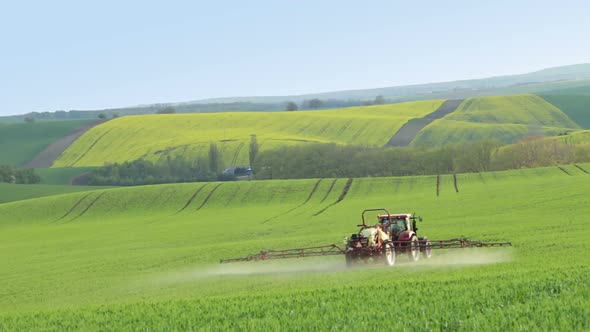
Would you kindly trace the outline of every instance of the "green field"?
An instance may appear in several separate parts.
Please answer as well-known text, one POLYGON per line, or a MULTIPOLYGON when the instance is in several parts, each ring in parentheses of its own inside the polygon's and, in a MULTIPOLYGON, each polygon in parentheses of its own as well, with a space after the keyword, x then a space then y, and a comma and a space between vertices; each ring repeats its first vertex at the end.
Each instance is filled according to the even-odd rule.
POLYGON ((412 118, 421 117, 434 111, 443 101, 429 101, 337 109, 324 111, 261 113, 182 114, 134 116, 124 117, 107 122, 90 130, 79 139, 54 163, 53 167, 78 166, 101 166, 106 162, 120 162, 142 158, 154 160, 168 156, 186 156, 192 158, 206 155, 211 142, 217 143, 226 165, 248 164, 248 145, 252 134, 256 135, 262 151, 286 145, 301 144, 312 142, 329 142, 375 146, 383 146, 405 122, 412 118))
POLYGON ((100 189, 101 187, 78 186, 62 185, 32 184, 16 184, 0 183, 0 204, 3 203, 28 199, 75 192, 88 191, 100 189))
POLYGON ((561 95, 558 94, 554 95, 542 95, 543 98, 557 107, 583 128, 590 129, 590 95, 561 95))
POLYGON ((90 172, 95 168, 92 167, 71 167, 67 168, 41 168, 35 169, 35 173, 37 173, 41 178, 41 184, 60 185, 69 185, 73 179, 83 174, 90 172))
POLYGON ((531 135, 537 136, 542 135, 551 136, 580 129, 580 126, 571 119, 563 112, 540 97, 533 95, 513 95, 509 96, 479 97, 466 99, 453 113, 433 122, 420 131, 410 145, 417 147, 442 146, 449 144, 469 142, 481 140, 495 140, 505 144, 513 143, 524 137, 531 135))
MULTIPOLYGON (((378 329, 472 331, 590 330, 590 258, 588 250, 590 202, 587 195, 590 176, 575 166, 564 166, 571 176, 556 167, 505 172, 457 175, 459 192, 455 192, 452 175, 441 177, 440 197, 436 195, 436 177, 378 178, 354 179, 347 195, 340 202, 347 179, 300 180, 178 184, 114 189, 54 196, 0 205, 0 330, 295 330, 367 330, 378 329), (416 212, 425 218, 419 231, 434 240, 462 236, 480 240, 513 241, 511 250, 483 249, 436 253, 432 260, 414 265, 401 259, 393 269, 375 266, 346 270, 343 257, 227 265, 216 264, 220 258, 243 256, 263 249, 341 243, 343 237, 355 231, 363 207, 387 207, 396 212, 416 212)), ((578 166, 590 170, 590 163, 578 166)))
POLYGON ((90 122, 86 120, 83 121, 68 121, 12 124, 0 124, 0 165, 7 165, 15 167, 20 167, 32 159, 47 146, 58 139, 63 137, 90 122))

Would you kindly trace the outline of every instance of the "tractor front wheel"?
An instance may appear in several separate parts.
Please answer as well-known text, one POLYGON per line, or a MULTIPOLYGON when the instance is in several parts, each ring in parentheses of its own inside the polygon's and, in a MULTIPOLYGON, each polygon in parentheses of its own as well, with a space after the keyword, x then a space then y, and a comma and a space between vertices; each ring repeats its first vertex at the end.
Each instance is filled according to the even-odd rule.
POLYGON ((389 266, 391 266, 395 265, 396 258, 396 254, 394 246, 387 242, 384 246, 384 254, 383 252, 384 259, 384 263, 389 266))
POLYGON ((426 241, 423 245, 424 247, 422 253, 423 258, 424 258, 428 259, 432 257, 432 248, 431 241, 426 241))
POLYGON ((418 240, 416 236, 413 236, 410 241, 408 245, 408 254, 410 261, 415 262, 419 261, 420 255, 420 245, 418 240))
POLYGON ((349 267, 349 268, 354 266, 356 258, 352 255, 347 253, 345 256, 346 266, 349 267))

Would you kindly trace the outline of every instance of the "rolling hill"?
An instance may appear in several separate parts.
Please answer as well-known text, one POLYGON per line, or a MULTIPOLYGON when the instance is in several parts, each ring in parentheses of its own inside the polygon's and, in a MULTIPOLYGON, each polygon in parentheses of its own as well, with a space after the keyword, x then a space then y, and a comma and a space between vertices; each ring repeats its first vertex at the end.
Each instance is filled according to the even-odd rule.
MULTIPOLYGON (((590 229, 585 217, 590 211, 587 194, 590 176, 573 166, 566 166, 567 173, 556 167, 491 173, 457 175, 457 191, 451 175, 440 178, 440 196, 436 195, 436 177, 337 179, 178 184, 101 190, 46 197, 0 205, 0 283, 0 329, 5 330, 130 329, 247 329, 262 330, 331 329, 346 330, 366 328, 381 320, 391 328, 441 330, 504 330, 527 331, 549 326, 562 330, 588 330, 590 261, 586 254, 590 229), (434 240, 462 236, 480 240, 511 241, 515 247, 508 251, 478 249, 458 253, 437 251, 430 262, 421 261, 415 266, 401 260, 395 268, 381 268, 372 264, 351 270, 343 269, 344 258, 218 265, 219 258, 243 256, 265 248, 284 248, 336 243, 355 230, 361 209, 384 206, 396 212, 416 212, 425 218, 419 230, 434 240), (395 310, 383 310, 384 301, 395 300, 395 310), (400 310, 415 319, 398 319, 400 310), (352 310, 360 305, 367 310, 352 310)), ((578 165, 590 170, 590 164, 578 165)))
POLYGON ((222 154, 226 165, 248 164, 248 146, 251 135, 256 135, 262 151, 277 148, 286 144, 302 144, 317 142, 330 142, 371 146, 383 146, 403 124, 412 118, 421 117, 434 111, 442 104, 442 99, 418 102, 348 108, 309 112, 251 113, 193 114, 178 114, 124 117, 112 120, 89 131, 73 144, 52 166, 56 167, 79 166, 99 166, 107 162, 119 162, 144 158, 151 160, 168 157, 185 156, 192 158, 200 156, 206 157, 210 142, 216 142, 222 154))

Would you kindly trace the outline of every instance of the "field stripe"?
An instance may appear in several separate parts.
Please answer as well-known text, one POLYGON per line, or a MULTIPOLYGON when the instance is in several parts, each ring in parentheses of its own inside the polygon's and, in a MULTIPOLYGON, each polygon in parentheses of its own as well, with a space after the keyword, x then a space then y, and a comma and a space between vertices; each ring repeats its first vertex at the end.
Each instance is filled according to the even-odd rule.
POLYGON ((197 209, 197 211, 201 209, 208 201, 215 192, 223 183, 220 183, 212 189, 212 190, 207 196, 201 204, 197 209))
POLYGON ((573 175, 567 171, 563 168, 559 166, 558 167, 559 169, 566 174, 570 176, 573 175))
POLYGON ((92 194, 92 192, 89 193, 85 195, 74 204, 70 209, 70 210, 66 212, 63 216, 53 222, 56 222, 65 218, 66 217, 75 210, 75 208, 81 204, 81 202, 85 200, 88 196, 92 194))
POLYGON ((313 216, 316 216, 326 211, 326 210, 342 201, 346 197, 353 182, 353 178, 349 178, 346 183, 343 189, 343 190, 337 200, 331 204, 327 206, 321 210, 315 213, 313 216))
POLYGON ((174 214, 177 214, 181 212, 187 208, 194 200, 199 193, 208 185, 208 183, 199 187, 193 194, 183 207, 178 211, 174 214))
POLYGON ((87 155, 90 150, 106 135, 112 130, 112 128, 107 130, 93 142, 90 146, 82 155, 69 165, 70 166, 72 166, 78 162, 87 155))
POLYGON ((438 197, 440 193, 440 175, 437 175, 436 180, 436 196, 438 197))
POLYGON ((459 192, 458 185, 457 177, 456 174, 453 174, 454 187, 457 194, 459 192))
POLYGON ((232 162, 230 166, 236 166, 239 155, 245 144, 244 142, 241 142, 235 150, 234 155, 232 159, 232 162))
POLYGON ((335 185, 335 184, 338 179, 334 179, 329 188, 323 199, 320 202, 320 204, 324 202, 327 198, 333 189, 335 185))
POLYGON ((590 172, 589 172, 580 166, 578 165, 574 165, 574 166, 583 172, 587 174, 590 174, 590 172))
POLYGON ((315 184, 307 198, 304 202, 297 206, 293 208, 292 208, 285 212, 271 217, 263 221, 262 223, 266 223, 272 220, 290 213, 291 212, 303 206, 307 203, 308 203, 316 191, 318 187, 322 180, 323 179, 319 179, 315 184))
POLYGON ((100 193, 80 214, 69 221, 70 222, 72 222, 77 219, 83 215, 106 193, 106 191, 104 191, 100 193))

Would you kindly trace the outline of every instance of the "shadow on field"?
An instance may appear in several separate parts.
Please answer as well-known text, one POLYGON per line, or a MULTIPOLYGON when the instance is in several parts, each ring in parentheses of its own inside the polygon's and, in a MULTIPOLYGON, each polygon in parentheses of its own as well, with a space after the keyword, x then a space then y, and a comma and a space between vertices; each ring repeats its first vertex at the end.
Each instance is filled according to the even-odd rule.
POLYGON ((169 284, 189 282, 203 279, 227 276, 272 275, 279 275, 298 276, 313 273, 331 273, 335 272, 352 273, 369 269, 426 269, 494 264, 512 261, 512 250, 504 248, 484 249, 470 249, 448 250, 435 252, 431 259, 423 259, 415 263, 410 262, 406 255, 398 255, 395 266, 391 267, 370 261, 366 263, 361 262, 351 268, 347 267, 343 256, 319 257, 300 259, 293 259, 270 261, 247 262, 223 264, 205 266, 189 270, 168 273, 160 275, 157 279, 158 283, 169 284))

